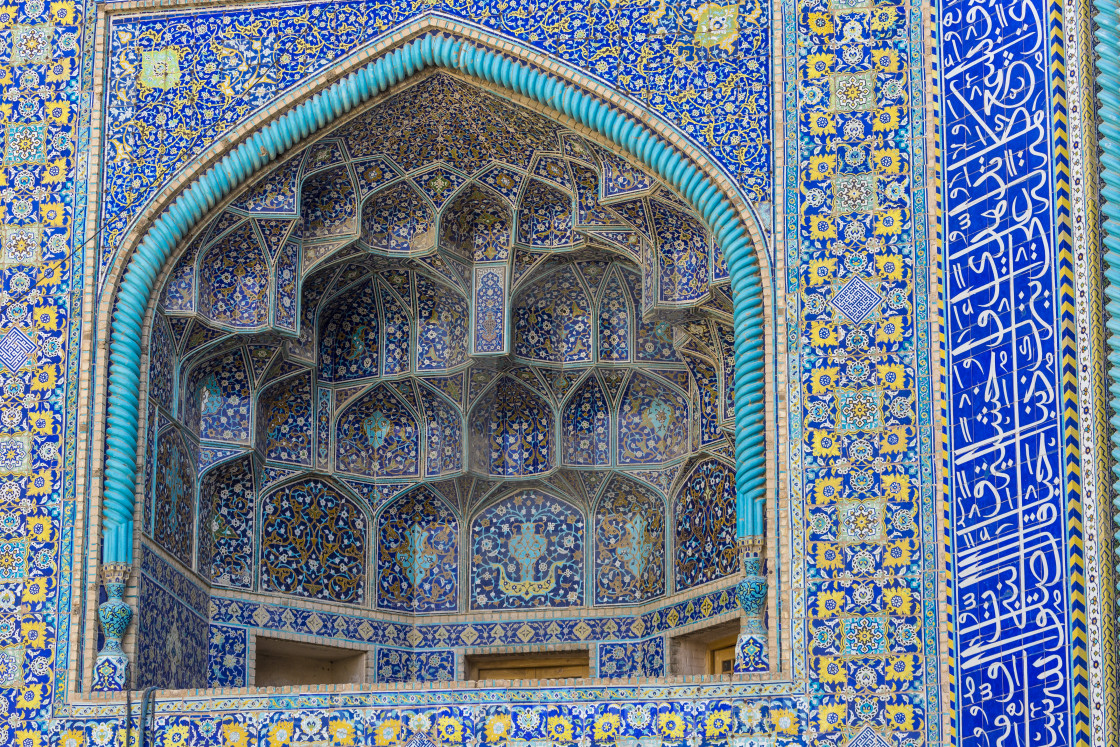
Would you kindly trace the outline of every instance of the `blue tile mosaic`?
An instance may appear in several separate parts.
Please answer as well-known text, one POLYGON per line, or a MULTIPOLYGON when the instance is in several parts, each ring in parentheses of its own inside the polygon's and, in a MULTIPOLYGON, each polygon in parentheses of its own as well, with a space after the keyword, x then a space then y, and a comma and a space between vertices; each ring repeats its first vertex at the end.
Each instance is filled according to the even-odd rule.
POLYGON ((381 608, 417 612, 452 612, 458 609, 458 547, 459 525, 454 513, 441 497, 427 488, 420 487, 392 501, 378 517, 377 555, 377 606, 381 608))
POLYGON ((262 590, 359 605, 365 598, 368 522, 362 509, 339 490, 324 480, 305 479, 281 487, 266 495, 263 501, 260 554, 260 586, 262 590))
MULTIPOLYGON (((601 745, 637 738, 671 744, 1107 744, 1113 696, 1105 451, 1090 434, 1106 428, 1095 193, 1096 104, 1089 54, 1090 8, 792 0, 778 6, 687 2, 473 5, 372 2, 126 12, 107 15, 95 31, 93 4, 22 2, 0 9, 0 82, 5 86, 0 228, 0 728, 7 742, 115 745, 124 736, 117 706, 74 704, 89 669, 71 657, 91 620, 80 596, 96 576, 72 560, 92 555, 80 532, 87 485, 76 483, 86 431, 79 416, 94 409, 80 374, 103 369, 98 298, 131 227, 186 166, 274 101, 424 13, 465 21, 576 67, 677 128, 708 155, 781 238, 769 237, 786 254, 768 299, 788 333, 766 364, 788 380, 778 456, 793 624, 782 630, 791 688, 760 682, 718 692, 553 688, 528 694, 441 691, 438 701, 390 702, 379 695, 230 700, 207 709, 160 701, 152 741, 169 744, 503 743, 514 739, 601 745), (1041 588, 1045 615, 985 617, 983 596, 993 573, 1016 598, 1041 588), (952 585, 947 603, 935 518, 947 504, 952 585), (939 220, 943 268, 931 259, 926 220, 939 220), (936 424, 947 422, 944 473, 936 473, 936 424), (939 184, 929 184, 929 142, 938 142, 939 184), (955 621, 948 651, 941 642, 944 603, 955 621), (930 362, 944 333, 945 382, 930 362), (781 102, 783 133, 771 129, 771 100, 781 102), (943 127, 929 138, 928 93, 943 127), (772 64, 782 65, 785 90, 771 90, 772 64), (1037 548, 1017 575, 1017 547, 1037 548), (94 97, 93 70, 104 71, 104 97, 94 97), (995 552, 985 522, 1001 528, 995 552)), ((195 563, 202 577, 240 588, 260 538, 245 501, 226 495, 232 511, 178 500, 226 491, 259 471, 256 493, 303 479, 310 440, 271 450, 259 436, 265 383, 299 372, 316 407, 315 468, 337 470, 331 437, 346 407, 366 394, 318 376, 321 305, 361 276, 345 280, 336 242, 360 238, 425 252, 467 191, 490 189, 510 223, 487 234, 471 228, 472 249, 401 260, 402 285, 370 283, 380 360, 353 383, 422 372, 454 403, 438 408, 391 390, 417 431, 416 476, 367 474, 370 499, 326 481, 353 523, 418 479, 459 479, 449 506, 466 535, 492 498, 494 475, 525 476, 522 458, 511 471, 471 471, 478 461, 468 425, 502 384, 517 377, 482 372, 472 353, 501 355, 495 285, 483 321, 468 257, 481 241, 481 256, 504 265, 502 308, 555 269, 547 254, 510 246, 523 238, 553 248, 593 237, 649 269, 642 278, 620 267, 586 286, 592 360, 686 373, 682 387, 657 372, 530 370, 515 401, 539 408, 533 444, 546 424, 555 440, 538 460, 541 476, 585 524, 591 555, 582 558, 585 604, 597 593, 599 519, 614 481, 553 471, 575 466, 564 445, 566 410, 598 380, 616 426, 609 429, 611 459, 621 463, 623 433, 652 445, 658 428, 676 421, 645 396, 653 387, 683 420, 680 452, 649 446, 650 459, 625 464, 644 490, 666 500, 665 577, 672 589, 729 586, 632 617, 528 619, 524 637, 536 643, 595 641, 599 668, 643 660, 642 676, 656 676, 658 633, 733 612, 734 535, 727 477, 696 488, 699 447, 730 453, 719 434, 734 412, 729 318, 705 334, 657 317, 663 307, 711 293, 703 313, 719 314, 721 249, 705 236, 704 250, 687 210, 634 164, 452 77, 427 88, 458 94, 403 99, 374 115, 395 125, 331 137, 240 194, 189 249, 159 296, 166 318, 150 341, 151 428, 145 523, 162 551, 143 552, 135 685, 237 684, 239 636, 252 627, 364 640, 411 652, 393 672, 420 671, 420 652, 521 641, 510 625, 371 623, 356 607, 353 616, 247 601, 234 589, 209 614, 205 592, 174 565, 195 563), (248 347, 222 347, 233 331, 268 327, 274 361, 257 368, 248 347), (409 188, 410 204, 359 200, 409 188), (467 122, 484 147, 456 147, 467 122), (262 222, 308 216, 299 230, 262 222)), ((623 594, 653 593, 637 508, 609 513, 628 539, 609 560, 623 594)), ((272 516, 270 578, 312 554, 297 552, 291 503, 272 516)), ((377 552, 375 532, 364 539, 363 568, 377 552)))
POLYGON ((489 507, 474 520, 471 529, 471 609, 519 609, 546 606, 582 606, 584 599, 583 579, 586 538, 582 512, 564 501, 542 492, 522 491, 489 507))
POLYGON ((145 571, 141 575, 138 606, 136 678, 134 685, 141 688, 151 685, 184 689, 207 686, 208 623, 204 592, 196 585, 150 552, 144 552, 145 571), (156 569, 152 575, 146 571, 153 565, 156 569))
POLYGON ((248 633, 247 629, 218 625, 209 625, 209 639, 207 681, 207 687, 243 687, 247 685, 248 633))
POLYGON ((417 651, 384 647, 377 647, 376 652, 376 679, 378 683, 419 682, 449 682, 455 679, 455 653, 450 650, 435 650, 417 651))

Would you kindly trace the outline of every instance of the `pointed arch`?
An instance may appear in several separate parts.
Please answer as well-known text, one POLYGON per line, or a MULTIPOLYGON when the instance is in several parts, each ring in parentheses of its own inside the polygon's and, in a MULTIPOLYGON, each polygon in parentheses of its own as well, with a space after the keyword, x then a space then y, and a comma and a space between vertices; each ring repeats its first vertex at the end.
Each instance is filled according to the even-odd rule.
POLYGON ((270 490, 263 499, 260 547, 260 589, 266 592, 275 592, 346 604, 361 604, 365 599, 368 533, 368 520, 359 503, 328 478, 310 477, 287 483, 270 490), (309 522, 305 517, 316 514, 321 517, 321 521, 309 522))
POLYGON ((582 606, 584 598, 583 578, 584 574, 585 519, 582 511, 575 505, 546 491, 532 489, 518 491, 492 502, 476 514, 471 523, 471 575, 470 606, 471 610, 528 609, 540 607, 582 606))
POLYGON ((388 256, 410 253, 416 254, 431 251, 435 246, 435 211, 430 201, 408 180, 403 180, 376 192, 364 202, 362 210, 360 243, 369 252, 388 256))
POLYGON ((376 606, 380 609, 419 613, 455 612, 458 606, 459 522, 454 510, 436 491, 421 485, 392 499, 377 515, 376 606))
POLYGON ((258 396, 257 405, 255 446, 265 459, 309 467, 312 465, 312 455, 313 415, 311 373, 307 372, 269 383, 258 396))
POLYGON ((328 382, 342 382, 370 378, 379 374, 380 343, 379 335, 380 317, 374 280, 366 277, 330 300, 319 314, 319 372, 322 379, 328 382))
POLYGON ((349 169, 345 166, 338 166, 311 176, 304 181, 299 193, 303 228, 303 237, 306 242, 352 238, 357 235, 357 193, 349 169))
POLYGON ((250 442, 252 405, 251 379, 244 358, 241 346, 205 354, 206 358, 192 366, 180 393, 180 412, 183 423, 201 439, 247 444, 250 442))
POLYGON ((477 399, 473 406, 469 417, 472 451, 470 455, 471 469, 477 472, 498 477, 524 477, 545 473, 555 466, 554 427, 554 415, 551 407, 545 399, 511 376, 502 376, 485 394, 477 399))
POLYGON ((218 465, 205 473, 201 479, 199 493, 199 522, 198 563, 199 573, 214 585, 251 590, 254 581, 253 566, 257 482, 252 457, 246 455, 218 465))
POLYGON ((632 341, 631 329, 633 325, 634 313, 633 302, 620 275, 622 269, 612 269, 606 281, 599 305, 598 322, 598 353, 601 361, 613 363, 622 363, 629 362, 631 357, 632 341))
POLYGON ((689 403, 686 394, 667 382, 638 371, 632 375, 620 402, 617 429, 617 461, 619 465, 633 466, 667 463, 685 456, 689 449, 689 403))
POLYGON ((512 213, 505 200, 489 187, 476 181, 471 183, 458 194, 445 209, 441 217, 441 244, 446 243, 452 250, 475 262, 504 261, 508 259, 512 242, 512 213))
POLYGON ((531 178, 523 190, 517 211, 517 241, 521 244, 534 248, 552 249, 570 246, 576 243, 573 227, 574 222, 572 198, 556 187, 536 178, 531 178))
POLYGON ((198 283, 198 312, 200 316, 216 324, 243 330, 262 328, 269 322, 270 264, 250 221, 245 222, 209 246, 201 255, 198 283))
POLYGON ((194 541, 196 456, 194 450, 177 426, 173 426, 159 433, 154 472, 155 478, 153 537, 159 544, 186 567, 191 567, 194 541))
POLYGON ((424 412, 427 441, 425 445, 426 463, 426 475, 430 477, 454 474, 463 470, 463 444, 462 421, 458 406, 443 395, 422 385, 417 387, 424 412))
POLYGON ((415 371, 420 372, 439 372, 467 363, 469 349, 469 303, 461 293, 442 283, 430 279, 425 273, 417 272, 415 277, 417 298, 417 335, 415 371))
POLYGON ((378 384, 346 406, 335 425, 335 466, 340 472, 369 477, 420 477, 420 432, 416 414, 391 387, 385 384, 378 384))
POLYGON ((593 361, 592 324, 592 305, 585 288, 569 262, 549 274, 536 278, 518 294, 514 304, 514 355, 525 359, 563 364, 588 363, 593 361))
POLYGON ((666 506, 664 499, 651 488, 630 478, 614 475, 603 490, 593 512, 594 520, 594 603, 598 605, 632 604, 663 596, 667 588, 665 545, 666 506))
POLYGON ((607 399, 603 393, 596 376, 592 374, 582 383, 565 404, 561 420, 562 444, 563 449, 562 460, 564 465, 605 467, 611 465, 611 410, 607 399))

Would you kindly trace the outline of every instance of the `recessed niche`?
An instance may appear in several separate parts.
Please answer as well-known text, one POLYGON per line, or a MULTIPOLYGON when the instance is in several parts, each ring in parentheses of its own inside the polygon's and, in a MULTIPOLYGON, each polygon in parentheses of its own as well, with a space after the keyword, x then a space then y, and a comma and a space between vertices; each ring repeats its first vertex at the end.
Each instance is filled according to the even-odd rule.
POLYGON ((684 676, 693 675, 729 675, 734 673, 735 648, 740 627, 738 619, 722 624, 700 629, 671 639, 670 643, 669 664, 671 674, 684 676))
POLYGON ((366 651, 262 637, 257 637, 256 642, 256 669, 255 685, 260 686, 286 686, 332 684, 361 684, 365 683, 366 651))
POLYGON ((533 680, 575 678, 588 678, 590 674, 590 652, 586 649, 570 651, 532 652, 513 654, 480 654, 467 656, 465 669, 468 680, 533 680))

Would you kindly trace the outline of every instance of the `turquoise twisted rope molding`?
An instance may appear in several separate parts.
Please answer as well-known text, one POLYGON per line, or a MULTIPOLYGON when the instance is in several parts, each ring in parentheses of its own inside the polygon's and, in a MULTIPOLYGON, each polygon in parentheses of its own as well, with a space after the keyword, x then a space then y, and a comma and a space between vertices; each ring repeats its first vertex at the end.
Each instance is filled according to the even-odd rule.
MULTIPOLYGON (((1110 419, 1114 477, 1120 478, 1120 124, 1120 53, 1120 0, 1098 0, 1093 5, 1096 11, 1095 51, 1098 56, 1097 63, 1098 100, 1100 107, 1101 180, 1104 184, 1100 209, 1105 218, 1102 228, 1106 279, 1104 291, 1110 353, 1108 357, 1112 415, 1110 419)), ((1115 480, 1113 505, 1118 511, 1113 518, 1120 528, 1120 480, 1115 480)), ((1120 556, 1120 543, 1116 544, 1116 551, 1120 556)), ((1120 530, 1113 535, 1120 541, 1120 530)), ((1120 574, 1120 562, 1115 566, 1120 574)))
POLYGON ((738 536, 747 537, 763 534, 762 514, 766 485, 765 413, 765 358, 756 352, 764 349, 763 297, 758 260, 732 204, 702 172, 644 125, 583 93, 566 82, 506 56, 443 33, 429 32, 357 70, 255 133, 185 190, 153 225, 137 249, 122 280, 111 325, 105 479, 103 510, 103 562, 132 562, 134 500, 137 468, 141 342, 142 323, 156 278, 178 243, 221 199, 280 154, 364 101, 426 68, 436 66, 456 70, 503 87, 559 111, 604 136, 635 157, 683 194, 709 225, 724 251, 730 269, 734 300, 736 365, 735 390, 738 536))

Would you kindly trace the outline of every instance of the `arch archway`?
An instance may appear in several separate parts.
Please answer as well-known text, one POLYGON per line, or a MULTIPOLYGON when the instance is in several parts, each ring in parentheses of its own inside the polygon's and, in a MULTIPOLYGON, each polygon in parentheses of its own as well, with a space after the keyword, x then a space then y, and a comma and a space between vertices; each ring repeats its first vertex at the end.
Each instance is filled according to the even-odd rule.
MULTIPOLYGON (((268 156, 282 158, 288 147, 338 118, 342 112, 431 66, 443 67, 512 91, 582 124, 622 149, 679 192, 703 221, 725 256, 734 297, 737 349, 752 353, 736 356, 736 449, 740 454, 740 536, 762 534, 761 510, 765 490, 766 452, 764 359, 756 353, 767 348, 762 320, 765 290, 748 234, 727 197, 693 164, 642 125, 562 81, 502 55, 448 36, 429 34, 412 41, 312 98, 246 141, 187 189, 153 225, 135 252, 119 284, 111 334, 103 521, 104 562, 130 563, 133 543, 132 500, 135 495, 137 427, 142 375, 141 336, 153 289, 177 247, 210 210, 261 169, 268 156)), ((517 216, 510 233, 531 247, 541 234, 539 249, 568 248, 565 232, 554 230, 558 212, 556 197, 563 190, 544 173, 529 178, 534 208, 523 224, 517 216)), ((369 254, 392 254, 396 238, 411 252, 424 253, 426 236, 433 228, 417 220, 410 235, 385 238, 379 222, 362 210, 350 224, 316 214, 312 222, 325 228, 315 237, 326 241, 349 230, 369 254)), ((687 303, 695 299, 670 293, 667 302, 687 303)), ((631 308, 636 318, 647 309, 635 299, 631 308)), ((642 289, 648 298, 660 298, 655 285, 642 289)), ((332 182, 322 189, 332 194, 342 188, 332 182)), ((673 255, 652 259, 673 265, 673 255)), ((651 219, 666 222, 664 214, 651 219)), ((421 194, 412 187, 408 195, 421 194)))

